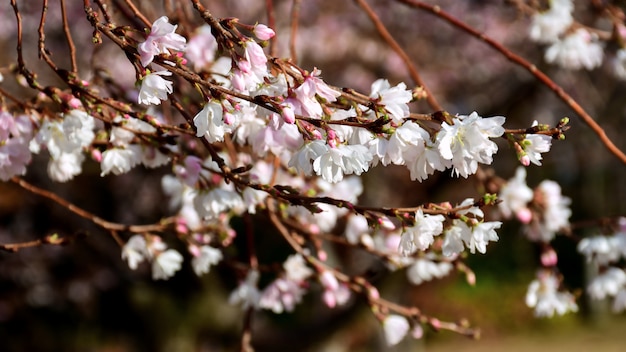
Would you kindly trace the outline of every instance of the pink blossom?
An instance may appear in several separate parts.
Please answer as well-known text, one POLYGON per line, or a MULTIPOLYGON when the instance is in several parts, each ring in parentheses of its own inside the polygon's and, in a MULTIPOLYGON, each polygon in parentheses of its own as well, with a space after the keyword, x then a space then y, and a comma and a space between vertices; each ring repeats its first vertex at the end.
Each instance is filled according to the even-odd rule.
POLYGON ((275 31, 265 25, 261 24, 257 24, 254 28, 253 32, 256 37, 261 40, 268 40, 275 36, 275 31))
POLYGON ((139 44, 137 49, 140 55, 141 64, 145 67, 151 63, 156 55, 168 53, 168 49, 180 51, 185 50, 186 44, 186 39, 180 35, 175 33, 177 26, 169 23, 167 16, 162 16, 153 23, 151 31, 145 41, 139 44))

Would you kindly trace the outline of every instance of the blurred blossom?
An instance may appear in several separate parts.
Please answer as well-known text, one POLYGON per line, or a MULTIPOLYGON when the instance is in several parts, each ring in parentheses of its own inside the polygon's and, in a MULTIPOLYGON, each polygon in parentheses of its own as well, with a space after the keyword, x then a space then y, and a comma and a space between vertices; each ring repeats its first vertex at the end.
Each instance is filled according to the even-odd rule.
POLYGON ((574 297, 571 293, 558 290, 559 284, 559 280, 552 271, 543 270, 538 272, 537 277, 529 286, 526 296, 526 303, 528 307, 533 308, 537 317, 551 317, 555 314, 562 315, 568 312, 577 312, 578 308, 574 297))
POLYGON ((383 329, 386 341, 388 346, 393 346, 398 344, 407 334, 410 328, 408 320, 404 317, 399 315, 391 314, 386 317, 383 322, 383 329))
POLYGON ((585 28, 581 28, 568 35, 563 39, 554 43, 546 50, 545 59, 548 63, 554 63, 566 69, 577 70, 583 68, 591 70, 600 66, 602 62, 604 53, 602 44, 598 42, 594 34, 590 33, 585 28))

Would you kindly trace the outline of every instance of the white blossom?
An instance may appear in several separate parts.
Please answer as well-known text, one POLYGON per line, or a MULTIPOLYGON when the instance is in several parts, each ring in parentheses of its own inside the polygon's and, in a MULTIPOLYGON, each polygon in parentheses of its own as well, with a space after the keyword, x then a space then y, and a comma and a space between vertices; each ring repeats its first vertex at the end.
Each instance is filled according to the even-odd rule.
POLYGON ((572 0, 550 0, 550 9, 544 12, 539 12, 533 15, 530 30, 530 38, 536 42, 545 43, 551 43, 557 41, 560 35, 564 33, 569 28, 573 22, 572 12, 574 7, 572 0))
POLYGON ((206 192, 200 192, 194 199, 194 207, 197 212, 202 218, 211 220, 212 219, 217 219, 220 214, 232 210, 230 209, 239 210, 244 208, 243 200, 237 192, 223 188, 216 188, 206 192))
POLYGON ((555 314, 562 315, 570 311, 575 313, 578 309, 574 296, 568 292, 558 291, 559 281, 557 277, 550 271, 543 271, 538 272, 536 280, 532 281, 528 288, 526 296, 526 303, 529 308, 534 308, 535 316, 540 317, 551 317, 555 314))
POLYGON ((137 149, 130 148, 111 148, 102 153, 101 170, 102 168, 101 177, 111 173, 116 175, 120 175, 128 172, 140 162, 140 157, 137 153, 137 149))
POLYGON ((408 320, 403 316, 393 314, 389 314, 384 320, 382 324, 385 338, 388 346, 393 346, 399 343, 407 334, 409 330, 410 326, 408 320))
POLYGON ((55 158, 50 159, 48 164, 47 171, 50 178, 55 181, 60 182, 66 182, 70 180, 75 176, 79 175, 82 171, 82 163, 84 160, 84 155, 79 152, 68 153, 62 152, 55 158))
POLYGON ((170 76, 172 73, 163 69, 162 71, 150 72, 141 80, 141 85, 138 97, 138 103, 148 105, 152 104, 156 105, 160 105, 162 101, 168 100, 167 95, 173 93, 173 83, 161 77, 164 76, 170 76))
POLYGON ((434 237, 440 235, 443 230, 443 223, 445 219, 443 215, 435 215, 423 214, 423 210, 419 208, 415 215, 415 225, 405 229, 402 235, 399 247, 399 251, 402 255, 407 256, 417 251, 425 251, 434 241, 434 237))
POLYGON ((407 272, 407 277, 410 282, 415 285, 418 285, 425 281, 429 281, 435 278, 442 278, 448 275, 453 270, 453 266, 450 262, 444 261, 437 262, 424 258, 417 258, 413 264, 408 267, 407 272))
POLYGON ((454 125, 442 123, 442 129, 438 132, 437 139, 437 145, 443 159, 447 160, 449 164, 453 167, 453 174, 459 175, 465 178, 476 172, 478 166, 478 162, 489 165, 492 161, 492 155, 497 152, 498 148, 496 144, 488 139, 498 137, 504 133, 504 129, 501 125, 505 122, 505 118, 501 116, 486 118, 482 118, 475 111, 468 116, 462 115, 453 118, 454 125))
POLYGON ((588 262, 592 261, 599 265, 606 265, 612 262, 615 262, 619 260, 621 255, 622 242, 620 237, 616 236, 610 236, 610 237, 598 235, 595 236, 583 238, 578 244, 577 248, 579 252, 585 256, 588 262))
POLYGON ((534 195, 532 189, 526 185, 526 170, 522 167, 518 167, 516 170, 515 176, 502 186, 498 197, 501 201, 498 205, 500 211, 505 218, 509 218, 517 214, 519 218, 523 212, 529 212, 527 205, 532 200, 534 195))
POLYGON ((128 241, 122 248, 122 259, 128 261, 129 269, 135 270, 138 266, 138 264, 144 261, 146 257, 147 249, 147 245, 144 236, 140 235, 133 235, 128 241))
POLYGON ((285 311, 290 312, 294 310, 296 304, 301 301, 305 291, 297 282, 283 278, 278 278, 265 288, 261 294, 258 305, 260 308, 269 309, 275 313, 279 314, 285 311))
POLYGON ((369 170, 369 164, 373 158, 367 147, 359 145, 345 145, 341 144, 334 148, 327 148, 325 153, 313 160, 313 168, 317 175, 321 176, 325 180, 329 182, 334 183, 341 181, 345 175, 352 174, 360 175, 363 172, 369 170))
POLYGON ((379 79, 372 84, 371 89, 370 97, 378 100, 377 102, 385 107, 393 121, 398 124, 402 123, 403 119, 409 115, 409 108, 408 103, 413 99, 411 91, 406 89, 406 85, 404 83, 400 83, 392 88, 387 79, 379 79))
MULTIPOLYGON (((552 138, 550 136, 539 134, 530 134, 522 141, 521 145, 529 159, 533 164, 540 166, 543 164, 541 162, 542 158, 541 153, 545 153, 549 151, 551 147, 552 138)), ((534 121, 532 126, 536 126, 538 121, 534 121)))
POLYGON ((620 290, 625 288, 626 280, 626 274, 622 268, 611 267, 593 279, 589 284, 587 288, 587 292, 592 299, 601 300, 608 296, 615 296, 620 290))
POLYGON ((260 297, 260 292, 257 287, 259 278, 259 272, 255 270, 249 270, 246 277, 244 281, 240 282, 239 286, 233 291, 229 297, 229 303, 233 305, 237 304, 241 304, 244 309, 247 309, 249 307, 257 307, 259 303, 260 297))
POLYGON ((351 214, 347 220, 345 231, 345 236, 348 242, 352 244, 356 244, 360 242, 362 236, 369 234, 370 231, 368 223, 366 218, 359 214, 351 214))
POLYGON ((556 232, 569 226, 569 218, 571 215, 571 210, 569 209, 570 199, 562 195, 560 186, 556 182, 549 180, 545 180, 540 183, 535 191, 535 202, 541 205, 542 212, 538 219, 533 219, 533 222, 527 227, 526 232, 530 239, 537 241, 541 241, 548 242, 554 238, 556 232))
POLYGON ((177 271, 181 269, 183 258, 181 254, 177 251, 173 249, 168 249, 163 252, 159 253, 154 259, 152 265, 152 276, 153 280, 157 280, 161 279, 166 280, 173 276, 177 271))
POLYGON ((626 48, 622 48, 618 50, 617 51, 612 61, 612 66, 615 74, 619 79, 624 80, 626 79, 626 48))
POLYGON ((225 140, 224 139, 225 132, 230 132, 230 127, 223 122, 223 106, 214 100, 210 100, 203 108, 200 112, 197 113, 193 120, 196 128, 197 129, 196 136, 200 137, 204 137, 211 143, 225 140))
POLYGON ((308 278, 314 272, 309 268, 307 267, 304 259, 301 254, 296 254, 288 257, 288 259, 284 262, 283 267, 285 270, 287 279, 296 282, 301 282, 308 278))
POLYGON ((223 257, 222 253, 219 249, 212 247, 208 245, 204 245, 199 248, 199 253, 195 256, 193 258, 191 263, 193 268, 196 275, 200 276, 209 272, 211 266, 215 265, 221 261, 223 257))
POLYGON ((622 287, 617 293, 615 296, 612 306, 612 311, 615 313, 620 313, 626 310, 626 288, 622 287))
POLYGON ((545 52, 545 60, 549 63, 554 63, 566 69, 577 70, 583 68, 590 70, 600 66, 602 62, 604 53, 602 45, 597 40, 596 36, 583 28, 580 28, 559 41, 554 42, 545 52))

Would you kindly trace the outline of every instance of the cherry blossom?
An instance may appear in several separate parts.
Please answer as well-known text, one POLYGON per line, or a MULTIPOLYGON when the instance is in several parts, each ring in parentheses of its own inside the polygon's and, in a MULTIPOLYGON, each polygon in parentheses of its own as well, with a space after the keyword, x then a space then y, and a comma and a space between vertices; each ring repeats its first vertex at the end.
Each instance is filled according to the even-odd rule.
POLYGON ((443 215, 434 215, 424 214, 421 208, 415 214, 415 224, 408 228, 404 229, 400 243, 399 252, 406 256, 418 251, 425 251, 434 241, 434 237, 440 235, 443 230, 443 223, 445 219, 443 215))
POLYGON ((148 105, 152 104, 156 105, 160 105, 161 101, 168 100, 167 95, 173 93, 173 83, 161 77, 162 76, 170 76, 171 72, 163 70, 162 71, 150 72, 141 80, 141 86, 138 98, 138 103, 148 105))
POLYGON ((383 322, 383 329, 386 341, 388 346, 393 346, 398 344, 407 334, 409 330, 410 326, 408 320, 404 317, 399 315, 391 314, 386 317, 383 322))
POLYGON ((596 39, 593 34, 584 29, 583 27, 568 35, 564 39, 555 42, 546 50, 545 59, 548 63, 554 63, 564 68, 568 69, 577 70, 583 68, 590 70, 600 66, 602 62, 604 53, 602 46, 596 39))
POLYGON ((177 26, 169 23, 168 17, 162 16, 153 23, 150 33, 144 42, 140 43, 137 48, 141 58, 141 64, 145 67, 151 63, 156 55, 168 53, 168 49, 179 51, 185 50, 186 43, 186 39, 180 35, 175 33, 177 26))
POLYGON ((540 317, 552 317, 555 313, 559 315, 563 315, 568 312, 574 312, 578 311, 578 307, 572 294, 558 290, 559 284, 558 278, 551 271, 544 270, 537 272, 537 279, 530 283, 526 296, 526 303, 529 308, 534 308, 535 316, 540 317))

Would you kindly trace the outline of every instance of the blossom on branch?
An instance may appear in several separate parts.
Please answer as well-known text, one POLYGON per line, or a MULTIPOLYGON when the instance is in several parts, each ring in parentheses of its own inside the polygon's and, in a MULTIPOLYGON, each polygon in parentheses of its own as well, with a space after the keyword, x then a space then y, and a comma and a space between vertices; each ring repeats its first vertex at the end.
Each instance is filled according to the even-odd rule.
POLYGON ((175 33, 177 26, 169 23, 168 17, 162 16, 153 23, 150 33, 144 42, 140 43, 137 48, 140 55, 141 64, 145 67, 151 63, 156 55, 168 53, 168 49, 179 51, 185 50, 186 44, 186 39, 180 35, 175 33))
POLYGON ((152 104, 156 105, 160 105, 162 101, 168 100, 167 95, 173 93, 173 83, 161 77, 162 76, 169 76, 173 73, 163 70, 161 71, 151 72, 142 78, 140 90, 138 97, 138 103, 148 105, 152 104))
POLYGON ((487 164, 491 164, 492 160, 492 155, 496 153, 498 149, 497 145, 488 138, 500 137, 504 132, 502 125, 506 119, 502 116, 483 118, 474 112, 469 115, 460 115, 453 118, 453 124, 442 123, 442 129, 437 135, 437 145, 443 159, 445 159, 448 166, 453 166, 453 175, 458 175, 466 178, 470 175, 475 173, 479 163, 487 164))

